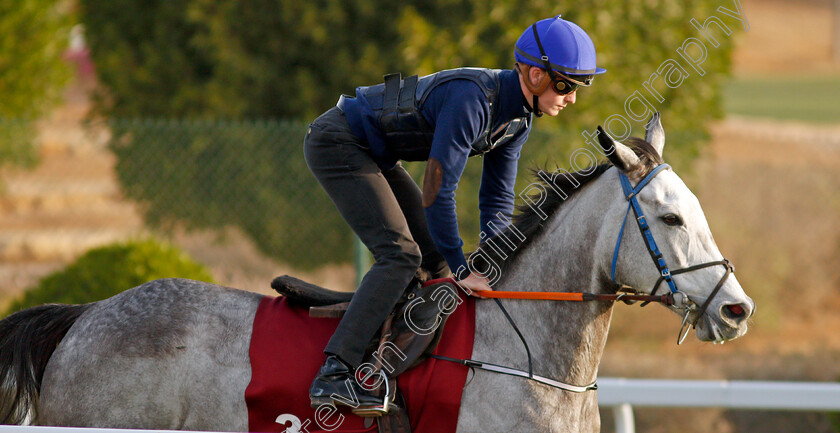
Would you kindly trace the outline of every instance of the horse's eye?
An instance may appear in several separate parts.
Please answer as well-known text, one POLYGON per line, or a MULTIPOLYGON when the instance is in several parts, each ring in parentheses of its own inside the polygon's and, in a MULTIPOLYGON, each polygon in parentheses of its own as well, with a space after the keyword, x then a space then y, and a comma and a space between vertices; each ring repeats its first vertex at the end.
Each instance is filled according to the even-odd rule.
POLYGON ((682 225, 683 223, 682 219, 678 215, 674 214, 667 214, 661 217, 661 218, 665 224, 669 225, 670 226, 675 226, 682 225))

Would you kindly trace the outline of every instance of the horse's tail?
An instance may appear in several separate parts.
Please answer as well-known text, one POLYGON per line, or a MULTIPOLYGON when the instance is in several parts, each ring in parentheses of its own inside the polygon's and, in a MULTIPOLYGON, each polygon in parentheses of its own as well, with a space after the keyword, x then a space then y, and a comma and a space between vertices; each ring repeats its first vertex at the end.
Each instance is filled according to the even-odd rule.
POLYGON ((0 321, 0 424, 22 424, 29 414, 33 420, 37 418, 37 408, 42 379, 48 362, 54 351, 79 316, 93 304, 72 305, 48 304, 20 311, 0 321))

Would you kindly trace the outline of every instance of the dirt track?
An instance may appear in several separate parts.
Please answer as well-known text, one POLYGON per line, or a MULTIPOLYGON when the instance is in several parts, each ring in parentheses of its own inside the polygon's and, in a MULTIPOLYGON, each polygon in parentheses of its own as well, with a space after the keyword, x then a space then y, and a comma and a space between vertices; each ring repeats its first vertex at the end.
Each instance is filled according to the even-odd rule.
MULTIPOLYGON (((801 75, 816 74, 823 75, 840 73, 840 64, 832 59, 831 51, 832 13, 832 0, 745 0, 740 2, 750 25, 749 31, 740 33, 737 37, 737 42, 733 60, 734 74, 741 76, 749 76, 762 75, 795 77, 801 75)), ((721 5, 734 10, 733 1, 721 1, 721 5)))

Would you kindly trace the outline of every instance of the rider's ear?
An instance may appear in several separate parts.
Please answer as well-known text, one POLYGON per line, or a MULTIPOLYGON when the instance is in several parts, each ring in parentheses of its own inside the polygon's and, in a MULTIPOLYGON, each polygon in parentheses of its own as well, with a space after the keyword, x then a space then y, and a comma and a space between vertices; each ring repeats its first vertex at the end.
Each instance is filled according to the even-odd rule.
POLYGON ((623 172, 628 173, 633 172, 640 162, 639 158, 632 149, 625 145, 616 141, 604 131, 602 127, 598 126, 597 130, 599 143, 611 163, 623 172))
POLYGON ((663 152, 665 141, 665 134, 660 119, 660 112, 655 112, 645 127, 646 129, 645 140, 653 146, 660 156, 663 156, 663 152))
POLYGON ((542 83, 543 79, 544 71, 540 68, 532 67, 528 70, 530 83, 534 86, 538 86, 542 83))

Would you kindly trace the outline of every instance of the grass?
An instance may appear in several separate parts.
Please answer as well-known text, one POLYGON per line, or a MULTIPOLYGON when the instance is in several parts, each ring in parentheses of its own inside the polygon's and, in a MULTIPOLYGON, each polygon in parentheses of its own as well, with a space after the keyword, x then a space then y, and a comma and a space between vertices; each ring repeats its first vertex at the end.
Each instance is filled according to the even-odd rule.
POLYGON ((817 123, 840 123, 840 76, 804 77, 786 78, 748 78, 744 77, 734 78, 723 87, 724 110, 727 114, 801 121, 817 123))

